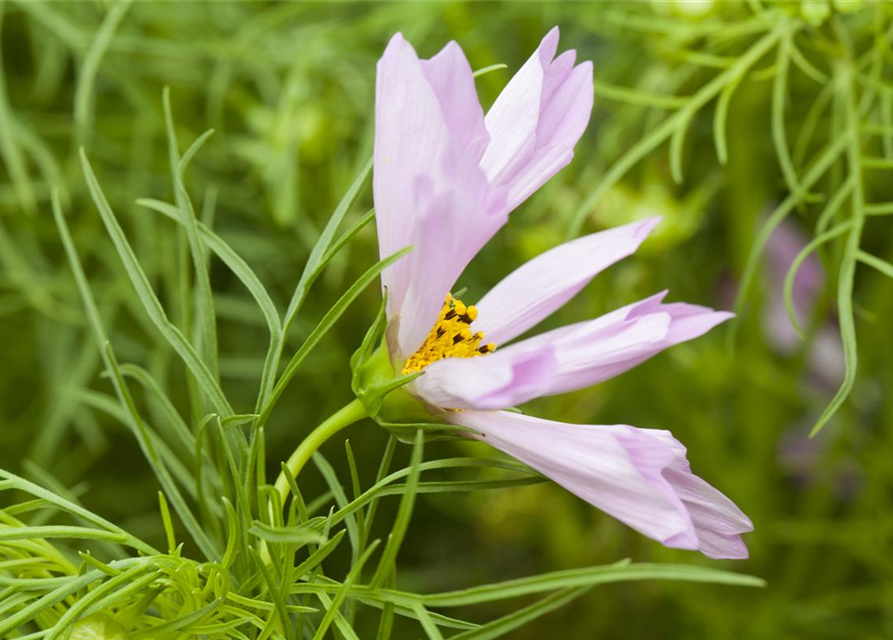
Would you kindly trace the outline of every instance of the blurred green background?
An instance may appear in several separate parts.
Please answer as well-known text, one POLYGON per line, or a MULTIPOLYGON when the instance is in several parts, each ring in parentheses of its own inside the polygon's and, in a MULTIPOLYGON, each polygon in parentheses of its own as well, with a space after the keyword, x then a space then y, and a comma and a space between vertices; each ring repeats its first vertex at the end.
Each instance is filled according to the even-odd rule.
MULTIPOLYGON (((486 108, 552 25, 561 26, 561 45, 594 62, 597 85, 593 118, 571 165, 520 208, 461 279, 472 301, 520 263, 562 241, 579 222, 586 233, 649 215, 664 215, 664 223, 636 256, 609 270, 550 321, 550 326, 586 318, 668 288, 669 299, 731 309, 745 263, 762 223, 791 193, 784 155, 798 178, 847 125, 843 105, 852 80, 864 134, 854 144, 865 160, 859 183, 881 214, 893 199, 893 9, 888 2, 702 2, 508 3, 214 3, 1 2, 0 159, 0 467, 69 488, 88 507, 148 540, 162 540, 154 477, 129 433, 115 418, 92 406, 84 389, 109 390, 51 215, 48 192, 57 186, 118 356, 152 370, 185 413, 182 367, 145 317, 88 195, 76 154, 82 144, 162 301, 176 314, 178 248, 174 224, 135 204, 141 196, 173 201, 162 110, 162 88, 168 85, 182 148, 210 127, 216 132, 188 169, 187 186, 202 214, 257 272, 283 310, 319 230, 371 153, 375 62, 392 34, 401 30, 425 58, 455 38, 476 68, 506 63, 477 81, 486 108), (704 92, 780 23, 790 26, 789 56, 777 55, 782 38, 769 45, 731 91, 704 92), (726 102, 727 163, 717 161, 717 100, 726 102), (652 134, 678 112, 687 134, 655 141, 652 134), (686 96, 707 95, 695 110, 686 96)), ((853 167, 840 156, 796 205, 769 245, 739 319, 595 388, 533 403, 530 413, 564 421, 669 429, 687 446, 694 470, 735 500, 754 521, 750 561, 724 565, 647 540, 551 484, 486 493, 421 497, 401 557, 401 587, 423 591, 456 588, 545 571, 632 559, 723 566, 766 578, 766 590, 655 582, 604 586, 519 632, 513 638, 893 638, 893 407, 888 397, 893 387, 893 282, 860 264, 853 293, 860 360, 852 394, 822 432, 811 441, 807 435, 844 376, 835 309, 844 241, 837 237, 806 265, 794 288, 808 340, 792 335, 780 291, 786 270, 853 167)), ((372 286, 316 351, 277 408, 267 430, 270 477, 306 431, 351 398, 347 362, 379 307, 379 293, 372 286)), ((267 345, 262 316, 237 280, 216 261, 210 273, 216 296, 224 388, 238 412, 251 412, 267 345)), ((378 255, 371 225, 329 266, 292 333, 293 350, 334 300, 378 255)), ((373 480, 387 435, 367 420, 347 430, 364 480, 373 480)), ((888 261, 893 257, 890 220, 879 214, 866 222, 862 249, 888 261)), ((473 443, 437 442, 425 449, 428 458, 487 449, 473 443)), ((470 620, 487 620, 509 611, 492 605, 463 612, 470 620)), ((347 467, 337 438, 322 449, 336 467, 347 467)), ((308 471, 306 495, 322 490, 322 480, 308 471)), ((372 207, 368 187, 349 219, 372 207)), ((162 409, 146 402, 163 431, 162 409)), ((848 200, 837 215, 844 221, 853 209, 848 200)))

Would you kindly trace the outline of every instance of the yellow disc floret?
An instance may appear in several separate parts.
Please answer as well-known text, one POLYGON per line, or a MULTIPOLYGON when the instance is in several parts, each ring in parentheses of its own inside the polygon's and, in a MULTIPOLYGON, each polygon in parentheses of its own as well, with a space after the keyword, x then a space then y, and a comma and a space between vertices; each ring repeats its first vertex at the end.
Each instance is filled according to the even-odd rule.
POLYGON ((407 360, 402 370, 404 375, 420 371, 435 361, 451 357, 467 358, 486 354, 495 350, 496 345, 492 343, 480 344, 484 336, 482 332, 472 332, 470 326, 477 316, 477 309, 473 306, 467 306, 459 299, 448 293, 437 321, 419 350, 407 360))

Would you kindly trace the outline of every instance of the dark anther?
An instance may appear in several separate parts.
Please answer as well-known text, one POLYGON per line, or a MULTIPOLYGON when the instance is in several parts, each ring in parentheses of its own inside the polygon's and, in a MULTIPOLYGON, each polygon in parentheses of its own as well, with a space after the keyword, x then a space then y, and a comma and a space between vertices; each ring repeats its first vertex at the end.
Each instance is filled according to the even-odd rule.
POLYGON ((490 353, 490 349, 488 345, 485 345, 478 348, 479 353, 484 354, 490 353))
POLYGON ((437 338, 438 338, 442 337, 445 333, 445 329, 441 327, 438 327, 436 332, 437 338))
POLYGON ((467 313, 462 315, 459 319, 459 320, 465 324, 470 325, 472 321, 472 319, 467 313))
POLYGON ((453 336, 453 343, 454 345, 459 343, 463 341, 463 337, 461 334, 457 334, 453 336))
POLYGON ((453 318, 458 314, 455 310, 456 309, 451 309, 444 317, 445 320, 449 320, 453 318))

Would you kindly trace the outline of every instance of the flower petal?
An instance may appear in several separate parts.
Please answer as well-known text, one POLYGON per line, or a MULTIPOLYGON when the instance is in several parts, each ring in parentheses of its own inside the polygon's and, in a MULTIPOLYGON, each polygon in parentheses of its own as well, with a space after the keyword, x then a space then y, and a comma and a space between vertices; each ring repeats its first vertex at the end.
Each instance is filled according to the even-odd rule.
POLYGON ((642 430, 673 448, 675 455, 673 465, 667 469, 663 473, 687 508, 701 540, 700 550, 709 557, 743 559, 748 557, 747 549, 740 537, 741 533, 752 531, 753 525, 749 518, 727 497, 698 476, 692 474, 686 455, 686 448, 667 431, 661 430, 642 430))
POLYGON ((431 60, 419 60, 411 45, 398 33, 391 41, 378 65, 377 83, 374 192, 382 258, 410 244, 416 247, 410 256, 387 268, 381 278, 388 291, 388 315, 392 320, 398 317, 397 346, 398 357, 408 356, 419 346, 433 325, 445 297, 469 261, 505 221, 505 188, 490 189, 478 162, 489 139, 476 93, 471 68, 457 43, 450 43, 431 60))
POLYGON ((473 72, 461 48, 455 41, 451 41, 440 52, 430 59, 421 61, 422 69, 440 103, 441 111, 449 129, 453 134, 457 143, 468 150, 475 163, 479 162, 490 140, 484 121, 484 114, 476 92, 473 72))
POLYGON ((616 376, 641 363, 669 347, 702 335, 718 324, 732 317, 732 313, 715 311, 709 308, 681 303, 662 304, 664 292, 592 320, 560 328, 528 339, 501 349, 503 353, 515 350, 527 350, 549 344, 554 345, 558 369, 556 374, 542 390, 542 395, 553 395, 587 387, 616 376))
POLYGON ((450 141, 442 158, 433 158, 430 173, 418 179, 415 187, 414 207, 421 213, 415 248, 410 261, 412 277, 399 311, 399 324, 396 355, 398 360, 408 357, 419 348, 436 321, 446 296, 464 269, 481 248, 507 220, 504 201, 490 191, 483 173, 466 152, 450 141))
POLYGON ((557 368, 551 345, 544 346, 523 350, 516 350, 507 355, 496 353, 476 358, 447 358, 429 365, 422 376, 413 382, 413 391, 429 404, 446 409, 501 409, 517 405, 541 394, 540 390, 557 368))
POLYGON ((746 549, 739 534, 753 529, 751 523, 731 501, 702 480, 691 474, 685 456, 685 449, 669 432, 638 429, 625 425, 597 426, 560 423, 507 412, 460 411, 448 415, 448 420, 481 432, 479 438, 537 470, 578 496, 633 528, 669 547, 700 550, 710 557, 746 558, 746 549))
POLYGON ((587 61, 576 67, 555 93, 542 111, 537 129, 535 150, 523 165, 519 167, 507 184, 508 190, 508 205, 510 209, 516 208, 573 159, 573 150, 588 125, 593 104, 592 63, 587 61))
MULTIPOLYGON (((420 213, 415 206, 414 195, 418 178, 428 173, 432 158, 441 157, 449 139, 449 132, 437 97, 423 71, 413 47, 398 33, 392 38, 377 65, 373 186, 380 252, 382 258, 416 242, 420 213)), ((382 272, 382 283, 388 290, 388 309, 391 316, 399 309, 410 283, 411 261, 405 257, 382 272)))
POLYGON ((658 222, 660 218, 651 218, 577 239, 554 248, 527 262, 505 278, 486 294, 477 305, 478 317, 473 326, 476 331, 484 331, 487 340, 501 345, 536 325, 572 298, 598 273, 612 264, 633 253, 658 222))
POLYGON ((557 27, 549 31, 538 48, 502 91, 486 115, 485 121, 491 141, 480 163, 490 182, 494 184, 506 181, 529 156, 534 150, 536 129, 538 122, 546 71, 557 49, 559 34, 557 27))
MULTIPOLYGON (((590 118, 593 101, 593 69, 591 61, 585 61, 570 71, 567 75, 563 74, 553 88, 544 88, 544 97, 536 134, 538 148, 546 145, 559 146, 572 149, 587 127, 590 118)), ((567 55, 574 52, 570 51, 556 59, 553 68, 567 55)))
POLYGON ((589 121, 593 101, 592 66, 588 61, 574 68, 575 51, 568 51, 553 60, 557 48, 559 33, 556 26, 545 36, 537 50, 512 79, 494 103, 485 120, 491 141, 480 163, 492 185, 507 187, 509 210, 514 209, 572 159, 573 149, 589 121))

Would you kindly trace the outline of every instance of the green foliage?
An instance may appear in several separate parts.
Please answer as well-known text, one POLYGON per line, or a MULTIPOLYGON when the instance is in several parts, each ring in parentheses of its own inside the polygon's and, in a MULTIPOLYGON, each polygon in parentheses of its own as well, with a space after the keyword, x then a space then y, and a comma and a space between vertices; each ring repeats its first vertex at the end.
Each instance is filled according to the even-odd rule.
POLYGON ((750 2, 680 2, 339 4, 0 3, 0 414, 0 468, 0 512, 0 638, 305 638, 776 637, 852 638, 890 636, 888 540, 891 503, 891 305, 893 182, 893 6, 890 2, 750 2), (573 164, 524 206, 462 281, 474 298, 525 259, 568 237, 659 212, 665 221, 640 255, 611 271, 559 314, 558 323, 576 321, 671 286, 672 298, 725 307, 738 295, 729 351, 716 335, 680 348, 593 390, 540 401, 531 410, 570 421, 669 428, 687 445, 695 470, 734 498, 755 521, 751 562, 735 569, 767 578, 768 588, 757 578, 695 565, 693 555, 661 548, 580 504, 527 467, 463 439, 434 441, 429 423, 349 426, 350 444, 328 443, 297 478, 283 462, 313 427, 351 398, 349 358, 355 371, 372 358, 382 336, 378 274, 396 255, 380 261, 369 222, 374 62, 391 34, 401 29, 426 57, 454 37, 468 52, 486 105, 554 23, 561 24, 563 45, 596 62, 596 109, 573 164), (775 296, 805 340, 791 353, 774 352, 766 316, 775 296), (765 260, 774 232, 790 224, 812 232, 780 271, 765 260), (816 256, 826 272, 825 292, 807 309, 797 299, 798 283, 816 256), (844 366, 837 377, 821 339, 838 330, 844 366), (805 426, 818 435, 792 457, 785 447, 805 426))

